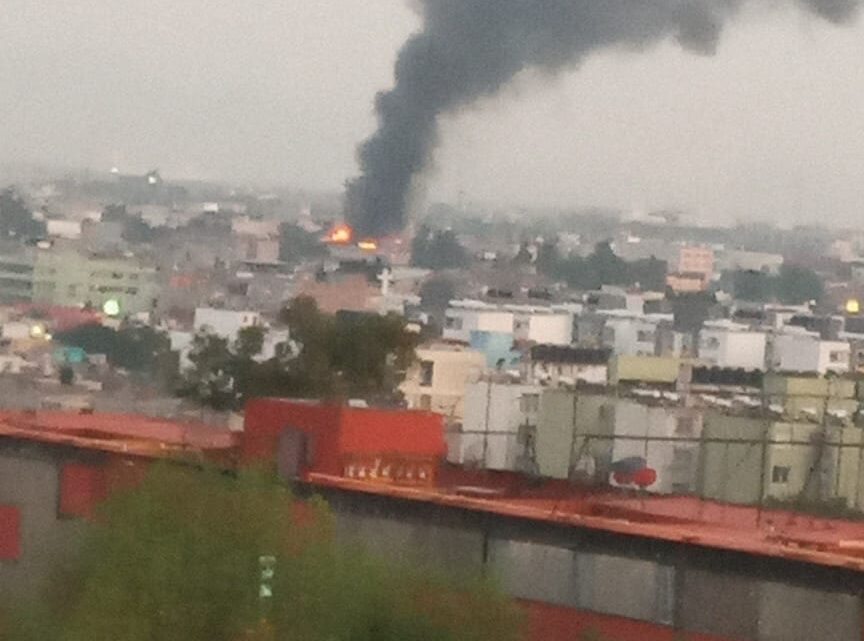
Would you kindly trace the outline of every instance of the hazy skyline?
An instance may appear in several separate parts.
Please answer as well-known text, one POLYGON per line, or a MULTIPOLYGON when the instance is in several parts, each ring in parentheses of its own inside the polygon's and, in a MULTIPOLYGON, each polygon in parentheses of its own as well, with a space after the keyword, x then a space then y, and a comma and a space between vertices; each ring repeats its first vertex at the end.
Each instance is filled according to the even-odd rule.
MULTIPOLYGON (((715 57, 697 57, 668 42, 645 53, 613 52, 592 56, 581 68, 554 78, 527 72, 500 95, 444 121, 442 142, 427 184, 431 197, 455 200, 462 191, 466 200, 565 206, 599 205, 639 210, 673 207, 688 209, 706 219, 758 219, 791 222, 857 223, 864 185, 857 172, 864 159, 864 24, 836 27, 804 17, 802 11, 761 9, 737 18, 723 36, 715 57)), ((0 106, 0 162, 43 162, 69 166, 140 171, 159 166, 167 177, 278 181, 298 188, 337 189, 357 172, 355 146, 374 129, 373 95, 391 86, 396 52, 419 23, 406 0, 250 1, 246 3, 152 0, 114 3, 103 0, 6 0, 0 7, 0 81, 6 90, 0 106)))

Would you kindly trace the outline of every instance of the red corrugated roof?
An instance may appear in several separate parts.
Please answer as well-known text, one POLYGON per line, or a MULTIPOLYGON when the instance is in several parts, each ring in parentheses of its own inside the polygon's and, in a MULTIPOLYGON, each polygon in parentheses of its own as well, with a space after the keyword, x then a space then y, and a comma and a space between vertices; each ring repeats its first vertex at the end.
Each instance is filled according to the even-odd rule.
POLYGON ((500 480, 487 486, 480 481, 469 486, 403 487, 313 473, 309 475, 310 484, 454 507, 565 526, 581 527, 622 534, 800 561, 864 572, 864 522, 816 518, 790 512, 716 503, 689 497, 669 497, 648 495, 632 498, 615 491, 597 491, 572 489, 566 494, 557 483, 531 488, 523 482, 523 492, 513 495, 513 486, 500 480))
POLYGON ((153 457, 166 457, 178 452, 228 450, 236 446, 235 435, 225 430, 198 423, 173 421, 128 414, 100 413, 82 413, 55 411, 38 411, 34 412, 0 412, 0 436, 5 436, 73 446, 83 448, 153 457))

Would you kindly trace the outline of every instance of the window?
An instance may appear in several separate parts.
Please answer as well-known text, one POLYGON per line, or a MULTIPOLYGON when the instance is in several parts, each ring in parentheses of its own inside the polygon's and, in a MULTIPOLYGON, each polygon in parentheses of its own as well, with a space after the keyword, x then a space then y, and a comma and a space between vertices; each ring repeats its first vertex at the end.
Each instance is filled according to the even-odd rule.
POLYGON ((293 480, 301 477, 314 462, 313 445, 308 435, 299 429, 285 428, 279 435, 277 449, 277 468, 280 478, 284 480, 293 480))
POLYGON ((637 340, 640 342, 653 342, 655 339, 655 335, 654 331, 650 330, 639 330, 637 333, 637 340))
POLYGON ((422 361, 420 364, 420 385, 426 387, 432 386, 434 375, 434 362, 430 361, 422 361))
POLYGON ((772 470, 772 483, 785 484, 789 482, 790 466, 774 466, 772 470))
POLYGON ((699 346, 703 349, 718 349, 720 345, 720 342, 718 338, 714 336, 704 337, 699 346))
POLYGON ((20 511, 18 507, 0 505, 0 561, 17 560, 21 555, 21 520, 20 511))
POLYGON ((419 409, 428 411, 431 410, 431 396, 427 394, 420 395, 419 409))
POLYGON ((539 409, 539 394, 523 394, 520 399, 520 411, 524 414, 538 413, 539 409))
POLYGON ((445 319, 445 329, 462 330, 463 326, 463 319, 460 317, 447 316, 445 319))
POLYGON ((846 361, 848 357, 846 352, 842 351, 831 351, 829 355, 829 359, 831 363, 841 363, 846 361))

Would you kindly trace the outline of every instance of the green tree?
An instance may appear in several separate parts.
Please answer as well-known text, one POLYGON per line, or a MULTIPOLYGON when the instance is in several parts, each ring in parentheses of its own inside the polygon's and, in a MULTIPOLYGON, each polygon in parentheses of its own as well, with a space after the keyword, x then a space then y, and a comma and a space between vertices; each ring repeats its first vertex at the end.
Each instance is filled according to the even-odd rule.
POLYGON ((740 270, 733 273, 732 280, 732 285, 735 297, 741 300, 757 302, 765 302, 769 301, 773 298, 774 286, 773 280, 770 275, 763 272, 750 270, 740 270))
POLYGON ((59 371, 59 379, 61 384, 66 386, 71 385, 74 381, 74 372, 72 368, 68 366, 62 366, 59 371))
POLYGON ((801 304, 812 300, 816 301, 820 300, 823 294, 823 284, 821 278, 812 270, 801 267, 783 265, 776 280, 776 296, 783 304, 801 304))
POLYGON ((234 347, 234 352, 239 358, 251 360, 262 352, 266 332, 263 327, 257 326, 249 326, 239 330, 234 347))
POLYGON ((424 226, 419 231, 412 242, 412 265, 434 270, 447 269, 452 269, 466 266, 470 262, 470 258, 464 247, 460 244, 456 235, 452 230, 434 231, 424 226))
POLYGON ((335 347, 332 342, 335 331, 335 319, 320 312, 314 299, 307 297, 297 297, 283 312, 282 316, 291 331, 291 335, 300 345, 299 353, 288 364, 288 368, 293 374, 292 380, 294 387, 288 394, 292 392, 303 397, 321 398, 330 396, 335 393, 336 374, 332 361, 332 354, 335 347))
POLYGON ((102 210, 101 221, 106 222, 124 222, 128 216, 126 206, 125 204, 109 204, 102 210))
POLYGON ((411 568, 386 566, 356 549, 342 547, 334 541, 330 516, 320 501, 311 504, 312 515, 300 524, 291 516, 298 513, 289 491, 266 474, 241 472, 237 478, 217 472, 164 465, 154 467, 138 488, 115 496, 104 505, 99 518, 86 526, 81 552, 40 598, 41 608, 21 617, 26 610, 16 609, 14 628, 3 637, 12 641, 240 641, 246 639, 412 641, 515 641, 520 630, 511 605, 485 586, 455 582, 411 568), (263 557, 272 557, 273 577, 262 582, 263 557), (261 582, 269 586, 271 596, 262 597, 261 582))
POLYGON ((539 272, 551 278, 565 282, 572 287, 586 290, 597 289, 604 285, 638 285, 644 290, 665 291, 667 266, 666 262, 653 258, 628 263, 615 254, 609 242, 604 241, 596 244, 593 253, 585 258, 575 255, 562 258, 555 243, 545 243, 539 248, 536 264, 539 272))
POLYGON ((398 385, 414 356, 418 337, 407 330, 405 320, 394 315, 384 317, 370 314, 340 314, 335 317, 320 313, 313 299, 299 297, 282 315, 291 330, 292 335, 301 345, 300 354, 289 363, 297 393, 315 398, 337 395, 349 395, 385 401, 396 399, 398 385))
POLYGON ((7 238, 12 237, 24 239, 42 238, 45 234, 45 224, 34 219, 32 213, 23 201, 13 189, 9 188, 0 191, 0 237, 7 238))
POLYGON ((437 315, 443 315, 450 302, 455 296, 455 286, 452 280, 442 277, 434 277, 424 282, 421 287, 419 292, 422 308, 437 315))
POLYGON ((336 370, 343 392, 360 398, 373 398, 382 402, 396 401, 397 388, 414 357, 417 340, 417 336, 405 330, 405 320, 397 315, 380 316, 368 314, 350 315, 337 315, 331 344, 330 359, 336 370))
POLYGON ((663 292, 666 288, 666 279, 668 268, 667 262, 653 257, 647 259, 634 261, 627 264, 628 273, 629 275, 628 284, 638 284, 642 290, 663 292))
POLYGON ((562 259, 558 251, 557 245, 553 242, 544 242, 539 248, 536 263, 537 268, 540 273, 556 279, 563 278, 562 263, 562 259))
POLYGON ((589 284, 591 289, 596 289, 603 285, 622 285, 629 284, 628 264, 618 257, 614 252, 609 242, 604 241, 596 244, 593 254, 589 256, 586 265, 590 279, 589 284))
POLYGON ((162 235, 161 231, 151 226, 139 215, 135 216, 127 216, 123 222, 122 238, 128 242, 138 244, 150 243, 155 241, 162 235))
POLYGON ((336 316, 320 313, 313 299, 300 297, 281 313, 281 320, 289 326, 295 350, 286 345, 276 356, 265 361, 259 359, 264 336, 259 327, 242 330, 233 345, 224 339, 205 333, 195 336, 189 355, 192 366, 182 374, 178 394, 217 409, 240 408, 250 397, 271 396, 314 398, 359 397, 378 403, 392 403, 399 399, 398 386, 414 357, 418 336, 407 330, 405 319, 394 315, 384 317, 368 314, 341 314, 336 316))
POLYGON ((204 405, 220 410, 226 410, 235 408, 239 395, 235 387, 235 380, 233 376, 235 361, 227 339, 207 332, 199 332, 194 336, 188 357, 192 365, 182 372, 178 392, 180 396, 189 397, 204 405))
POLYGON ((119 330, 95 324, 90 324, 77 327, 67 331, 55 334, 54 339, 65 345, 79 347, 89 354, 104 354, 111 365, 132 371, 162 376, 171 376, 173 359, 171 355, 171 346, 169 337, 163 332, 147 326, 128 324, 121 326, 119 330))

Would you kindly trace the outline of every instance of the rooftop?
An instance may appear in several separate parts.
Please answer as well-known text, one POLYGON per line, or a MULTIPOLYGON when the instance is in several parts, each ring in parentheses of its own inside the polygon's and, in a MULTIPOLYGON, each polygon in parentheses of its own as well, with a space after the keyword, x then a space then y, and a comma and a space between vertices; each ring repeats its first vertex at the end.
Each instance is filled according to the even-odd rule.
POLYGON ((191 453, 226 451, 236 447, 235 435, 230 432, 199 423, 173 421, 129 414, 97 413, 83 413, 56 411, 0 412, 0 437, 18 438, 51 444, 155 458, 162 458, 191 453))
POLYGON ((563 482, 549 481, 538 485, 516 480, 515 475, 492 477, 488 474, 460 471, 440 474, 438 485, 433 487, 404 487, 312 473, 308 480, 312 485, 372 494, 548 523, 552 525, 593 529, 613 533, 803 562, 864 572, 864 522, 815 517, 788 511, 720 503, 683 496, 638 495, 616 490, 581 489, 563 482))
POLYGON ((531 348, 531 360, 536 361, 541 361, 557 363, 588 364, 602 365, 608 363, 612 353, 610 348, 596 348, 550 345, 537 345, 531 348))

